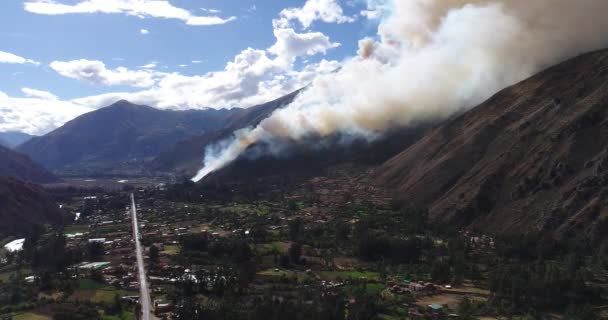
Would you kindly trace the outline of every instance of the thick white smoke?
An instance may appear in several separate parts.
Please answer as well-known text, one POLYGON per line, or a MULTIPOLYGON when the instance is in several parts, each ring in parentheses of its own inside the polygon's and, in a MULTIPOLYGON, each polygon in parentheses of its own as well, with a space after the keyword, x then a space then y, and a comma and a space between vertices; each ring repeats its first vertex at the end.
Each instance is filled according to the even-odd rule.
POLYGON ((370 7, 384 11, 384 17, 378 28, 378 39, 361 39, 358 56, 346 62, 338 72, 319 77, 287 107, 276 111, 256 127, 240 131, 229 141, 207 150, 204 167, 192 180, 197 181, 235 160, 243 151, 254 143, 281 140, 298 140, 312 136, 322 137, 338 133, 352 134, 372 139, 392 128, 407 126, 419 121, 445 118, 464 109, 474 107, 501 89, 526 78, 548 66, 580 53, 602 48, 608 44, 607 0, 370 0, 370 7))

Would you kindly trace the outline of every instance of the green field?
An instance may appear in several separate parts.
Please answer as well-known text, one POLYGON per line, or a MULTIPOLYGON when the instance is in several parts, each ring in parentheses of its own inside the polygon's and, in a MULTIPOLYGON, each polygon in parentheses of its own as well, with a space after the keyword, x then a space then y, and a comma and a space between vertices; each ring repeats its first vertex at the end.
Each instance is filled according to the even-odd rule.
POLYGON ((261 276, 272 277, 280 278, 283 277, 292 278, 295 276, 299 282, 302 282, 309 279, 312 279, 312 276, 310 276, 303 272, 287 270, 279 269, 280 270, 276 271, 273 269, 269 269, 256 273, 261 276))
POLYGON ((118 290, 112 287, 102 287, 104 288, 92 289, 80 289, 75 291, 71 298, 72 300, 85 301, 89 301, 97 303, 112 303, 116 294, 120 297, 130 295, 137 295, 137 292, 133 292, 124 290, 118 290))
POLYGON ((80 233, 84 233, 89 231, 89 226, 87 225, 67 225, 69 226, 65 226, 64 231, 65 234, 71 234, 80 233))
POLYGON ((84 290, 95 290, 100 289, 106 287, 106 285, 101 283, 99 283, 90 279, 81 279, 79 282, 79 289, 84 290))
POLYGON ((124 312, 120 315, 106 315, 102 316, 102 320, 130 320, 135 319, 134 314, 133 312, 126 311, 122 311, 124 312))
POLYGON ((328 280, 336 280, 337 278, 346 279, 352 278, 356 279, 379 280, 380 275, 378 272, 360 271, 323 271, 319 273, 321 277, 328 280))
POLYGON ((13 320, 50 320, 51 318, 47 316, 40 315, 32 313, 21 313, 23 314, 19 314, 12 317, 13 320))
POLYGON ((180 249, 178 245, 165 245, 164 248, 164 252, 168 254, 169 255, 177 255, 180 251, 180 249))

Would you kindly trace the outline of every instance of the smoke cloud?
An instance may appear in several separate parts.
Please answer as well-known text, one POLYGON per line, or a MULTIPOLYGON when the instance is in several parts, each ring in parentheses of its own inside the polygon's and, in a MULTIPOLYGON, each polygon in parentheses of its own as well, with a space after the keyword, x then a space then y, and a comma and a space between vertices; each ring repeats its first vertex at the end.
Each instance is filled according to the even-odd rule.
POLYGON ((376 39, 367 38, 360 41, 357 56, 345 62, 338 72, 320 76, 288 106, 275 112, 256 127, 237 131, 233 138, 207 149, 203 168, 192 180, 197 181, 232 162, 251 145, 259 142, 296 141, 311 137, 325 137, 338 133, 358 136, 372 140, 390 129, 409 126, 421 121, 440 120, 479 104, 501 89, 524 79, 549 66, 581 53, 602 48, 608 44, 608 19, 604 16, 608 9, 608 1, 596 0, 368 0, 370 9, 383 11, 376 39))

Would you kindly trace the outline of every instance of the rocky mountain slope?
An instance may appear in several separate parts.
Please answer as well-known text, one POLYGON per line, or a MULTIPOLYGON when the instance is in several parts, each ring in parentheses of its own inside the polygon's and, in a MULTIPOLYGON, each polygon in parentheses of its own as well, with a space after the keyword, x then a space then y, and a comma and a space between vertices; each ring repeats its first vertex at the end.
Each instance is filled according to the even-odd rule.
POLYGON ((12 178, 0 177, 0 233, 6 235, 22 235, 30 231, 37 226, 44 224, 60 224, 62 221, 62 216, 57 206, 41 187, 36 185, 16 180, 12 178))
POLYGON ((377 184, 395 189, 396 195, 407 207, 429 207, 432 217, 495 232, 505 232, 531 230, 549 230, 564 234, 586 232, 598 237, 605 237, 608 230, 608 125, 608 49, 580 56, 551 68, 525 81, 503 90, 476 108, 434 129, 415 144, 386 162, 372 173, 377 184))
POLYGON ((193 135, 214 131, 224 127, 229 118, 239 110, 204 110, 176 111, 160 110, 145 106, 132 104, 126 101, 120 101, 112 105, 78 117, 45 136, 34 138, 17 148, 17 150, 26 154, 36 161, 52 169, 103 167, 116 167, 117 163, 128 161, 140 161, 153 158, 170 146, 193 135))
POLYGON ((0 145, 0 177, 12 177, 17 179, 39 183, 48 183, 57 182, 58 178, 56 177, 40 165, 34 162, 27 156, 14 151, 0 145))

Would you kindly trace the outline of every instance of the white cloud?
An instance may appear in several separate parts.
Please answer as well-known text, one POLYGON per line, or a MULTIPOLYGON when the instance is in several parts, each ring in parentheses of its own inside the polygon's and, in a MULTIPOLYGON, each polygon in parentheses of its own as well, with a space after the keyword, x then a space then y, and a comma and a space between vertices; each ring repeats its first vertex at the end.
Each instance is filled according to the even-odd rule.
MULTIPOLYGON (((44 134, 79 115, 111 104, 122 99, 163 109, 183 110, 210 107, 215 108, 248 107, 269 101, 307 85, 317 76, 333 72, 341 66, 340 62, 323 60, 318 63, 310 64, 300 70, 286 69, 264 50, 248 48, 236 56, 223 70, 198 76, 187 76, 177 73, 162 74, 155 85, 144 90, 133 92, 112 92, 99 95, 82 97, 69 100, 61 100, 52 93, 28 88, 21 89, 27 98, 9 97, 0 91, 0 130, 18 130, 33 134, 44 134)), ((97 78, 84 76, 83 80, 97 78)))
POLYGON ((40 65, 40 62, 22 57, 8 52, 0 51, 0 63, 19 64, 32 64, 37 66, 40 65))
POLYGON ((139 68, 144 69, 155 69, 157 67, 157 63, 156 62, 152 62, 141 66, 139 66, 139 68))
POLYGON ((269 52, 275 54, 280 63, 284 66, 289 66, 293 64, 296 57, 306 55, 310 56, 320 53, 326 54, 327 50, 338 47, 340 43, 332 43, 328 37, 322 33, 318 32, 304 33, 300 34, 291 29, 275 29, 274 34, 277 40, 275 44, 268 49, 269 52))
POLYGON ((22 93, 28 97, 33 98, 35 98, 47 100, 58 100, 58 97, 50 92, 49 92, 25 87, 21 89, 22 93))
POLYGON ((55 96, 49 93, 43 94, 39 91, 37 95, 33 91, 29 91, 35 96, 24 98, 9 97, 6 93, 0 92, 0 131, 20 131, 36 135, 44 134, 62 125, 66 122, 82 114, 94 110, 68 101, 57 100, 55 96))
POLYGON ((216 25, 223 24, 236 20, 236 17, 233 16, 226 19, 221 18, 216 16, 210 16, 206 17, 200 16, 193 16, 186 20, 186 24, 194 26, 199 26, 216 25))
POLYGON ((185 9, 173 6, 169 1, 161 0, 86 0, 78 2, 74 4, 65 4, 52 0, 35 0, 24 2, 24 9, 29 12, 37 14, 52 15, 75 14, 94 13, 117 14, 121 13, 142 18, 149 17, 181 20, 189 25, 199 26, 225 24, 236 19, 236 17, 223 18, 216 16, 197 16, 185 9))
POLYGON ((211 13, 216 14, 221 13, 222 11, 218 9, 206 8, 200 8, 202 11, 211 13))
MULTIPOLYGON (((176 72, 170 73, 156 71, 158 64, 152 61, 136 70, 131 70, 123 67, 109 68, 101 61, 83 59, 70 61, 55 61, 50 64, 51 68, 63 76, 100 85, 126 85, 145 88, 134 92, 112 92, 63 101, 48 92, 24 88, 23 92, 29 98, 11 98, 4 95, 13 107, 0 103, 0 130, 3 125, 39 134, 44 133, 60 125, 81 113, 109 105, 123 98, 133 102, 163 109, 185 110, 183 109, 248 107, 272 100, 309 84, 316 76, 333 72, 341 66, 341 62, 322 60, 316 63, 308 63, 311 56, 325 53, 340 44, 331 41, 329 37, 319 32, 308 32, 298 33, 292 28, 282 28, 274 27, 275 43, 267 49, 247 48, 235 56, 233 60, 228 62, 223 70, 211 72, 202 75, 188 76, 176 72), (305 59, 306 67, 296 68, 295 62, 300 58, 305 59), (27 107, 33 111, 22 114, 18 109, 27 107), (41 109, 44 104, 48 109, 41 109)), ((202 60, 192 60, 192 64, 202 63, 202 60)))
POLYGON ((119 67, 115 69, 107 69, 104 63, 100 61, 81 59, 64 62, 62 61, 53 61, 50 65, 51 68, 63 76, 95 84, 108 85, 126 85, 136 87, 151 87, 156 81, 157 73, 146 70, 130 70, 124 67, 119 67))
POLYGON ((290 21, 294 20, 298 20, 303 27, 307 29, 311 26, 314 21, 320 20, 326 23, 351 23, 355 21, 355 18, 344 15, 343 9, 337 1, 338 0, 307 0, 303 7, 299 8, 291 8, 283 9, 280 13, 280 18, 273 21, 275 28, 286 28, 291 27, 290 21))
POLYGON ((375 20, 380 19, 382 15, 382 11, 380 10, 362 10, 360 13, 361 16, 365 17, 370 20, 375 20))
POLYGON ((149 34, 149 30, 145 29, 140 29, 139 33, 143 35, 145 35, 149 34))

